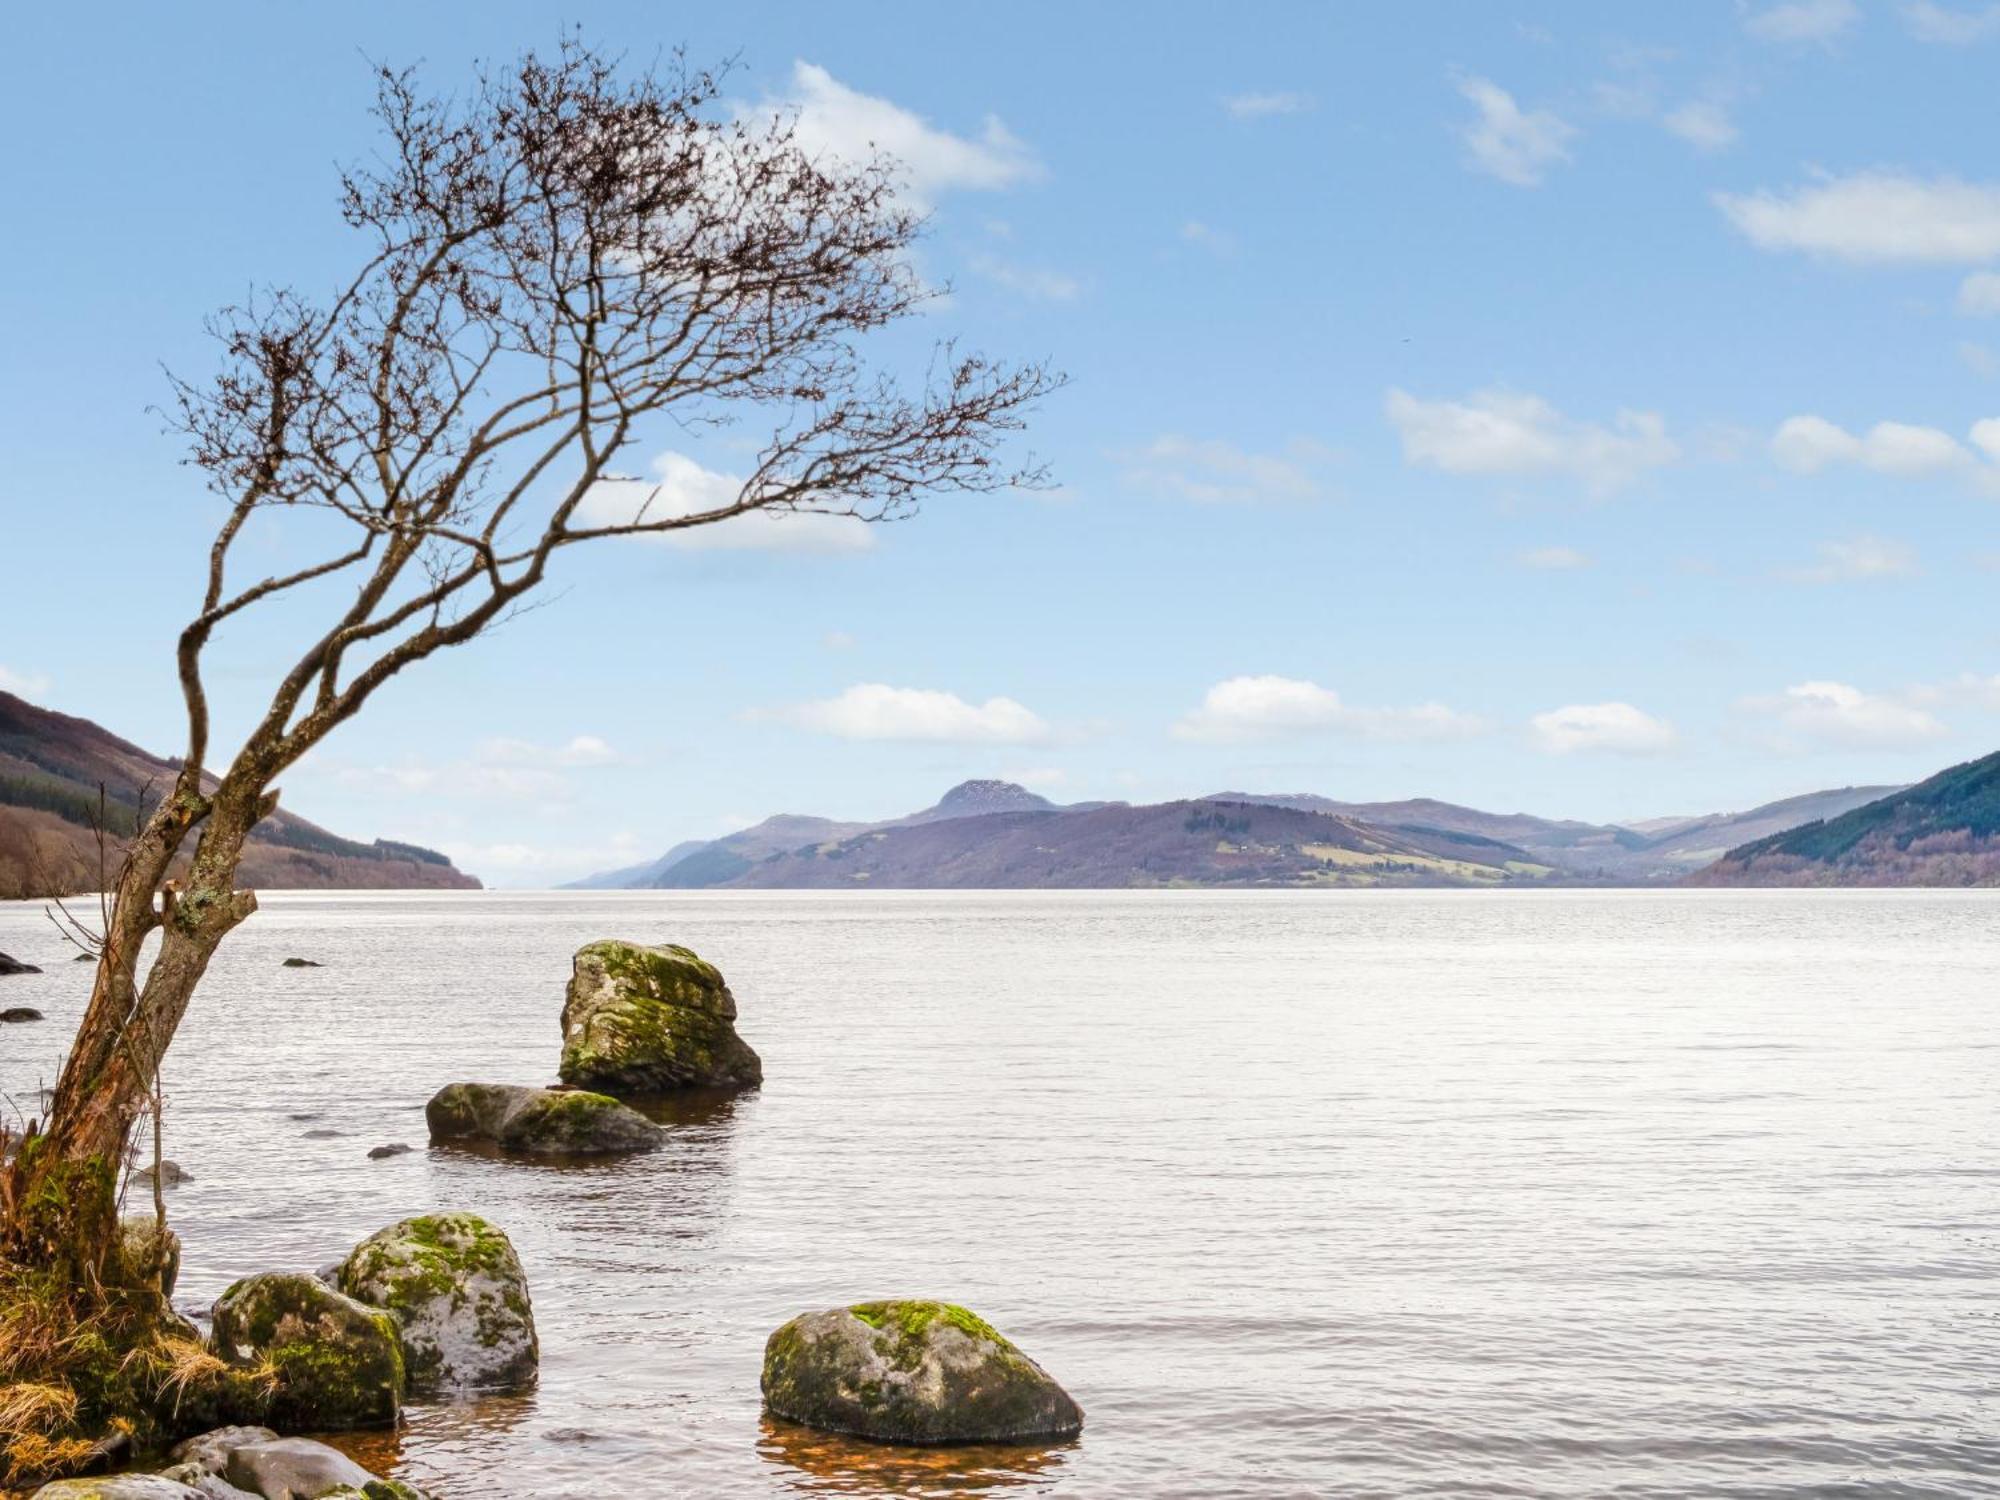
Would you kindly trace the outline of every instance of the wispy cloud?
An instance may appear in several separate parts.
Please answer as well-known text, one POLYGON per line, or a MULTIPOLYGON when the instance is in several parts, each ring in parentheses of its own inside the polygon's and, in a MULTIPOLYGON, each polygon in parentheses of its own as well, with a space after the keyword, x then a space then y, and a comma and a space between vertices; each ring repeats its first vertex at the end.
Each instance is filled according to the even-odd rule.
POLYGON ((1310 94, 1288 91, 1249 92, 1226 96, 1220 101, 1226 112, 1236 119, 1257 119, 1303 113, 1313 108, 1315 102, 1310 94))
POLYGON ((1141 449, 1118 454, 1124 465, 1123 482, 1134 488, 1205 504, 1236 504, 1279 501, 1310 501, 1321 497, 1326 491, 1320 473, 1332 456, 1323 446, 1301 439, 1277 453, 1257 453, 1220 439, 1201 440, 1178 434, 1162 434, 1141 449))
POLYGON ((1851 30, 1861 19, 1860 7, 1852 0, 1792 0, 1754 12, 1745 20, 1745 30, 1759 39, 1776 43, 1829 45, 1851 30))
POLYGON ((1793 581, 1814 584, 1828 584, 1914 576, 1919 570, 1917 555, 1908 544, 1877 537, 1864 535, 1847 539, 1822 542, 1817 549, 1817 560, 1809 565, 1782 571, 1781 576, 1793 581))
POLYGON ((1904 22, 1911 36, 1922 42, 1954 46, 1969 46, 2000 36, 2000 5, 1989 4, 1966 9, 1945 6, 1926 0, 1914 0, 1901 6, 1904 22))
POLYGON ((1726 107, 1717 101, 1698 100, 1686 103, 1664 114, 1659 122, 1671 133, 1702 151, 1715 152, 1726 149, 1738 139, 1739 132, 1726 107))
POLYGON ((1900 479, 1964 478, 1991 492, 2000 486, 2000 418, 1987 418, 1972 424, 1966 444, 1939 428, 1884 420, 1863 431, 1851 431, 1820 416, 1808 414, 1789 418, 1778 427, 1770 442, 1771 455, 1779 465, 1796 473, 1812 475, 1834 467, 1853 467, 1900 479))
POLYGON ((1172 737, 1185 741, 1207 743, 1237 743, 1272 740, 1324 733, 1392 741, 1461 739, 1486 732, 1486 721, 1435 702, 1400 708, 1358 707, 1346 704, 1337 692, 1309 681, 1273 675, 1235 676, 1209 687, 1200 706, 1173 725, 1172 737))
POLYGON ((796 115, 796 140, 809 153, 850 163, 865 162, 884 152, 900 165, 906 197, 916 206, 929 207, 948 192, 1001 190, 1037 178, 1043 171, 1035 156, 996 116, 988 115, 976 135, 962 135, 937 127, 919 115, 884 98, 865 94, 838 81, 824 67, 798 60, 786 90, 765 102, 764 108, 796 115))
POLYGON ((1714 201, 1729 221, 1758 248, 1775 252, 1797 252, 1859 264, 1977 264, 2000 257, 2000 186, 1942 177, 1922 178, 1904 173, 1877 171, 1823 179, 1791 190, 1715 195, 1714 201))
POLYGON ((1570 145, 1579 132, 1549 109, 1522 109, 1511 94, 1488 79, 1468 76, 1459 82, 1459 91, 1475 108, 1475 117, 1461 130, 1470 163, 1476 170, 1518 187, 1539 186, 1549 169, 1570 160, 1570 145))
POLYGON ((1225 258, 1235 254, 1237 246, 1235 237, 1200 220, 1189 220, 1183 223, 1179 231, 1179 238, 1184 242, 1205 250, 1214 255, 1225 258))
POLYGON ((1593 565, 1590 556, 1576 548, 1557 545, 1526 550, 1516 555, 1520 566, 1539 571, 1571 571, 1584 569, 1593 565))
POLYGON ((1046 268, 1020 266, 986 254, 973 256, 969 264, 976 274, 995 284, 1033 300, 1052 301, 1073 301, 1082 291, 1082 284, 1076 277, 1046 268))
POLYGON ((1737 711, 1763 731, 1762 738, 1770 749, 1791 752, 1824 747, 1875 749, 1916 748, 1946 736, 1947 727, 1926 709, 1902 697, 1870 694, 1840 681, 1816 680, 1793 685, 1775 694, 1740 699, 1737 711))
POLYGON ((753 721, 783 722, 846 740, 946 744, 1033 744, 1052 739, 1051 725, 1015 699, 995 696, 977 704, 948 691, 899 687, 878 683, 861 683, 831 698, 748 714, 753 721))
MULTIPOLYGON (((616 526, 715 512, 735 504, 742 490, 745 477, 708 469, 687 455, 667 451, 653 460, 654 479, 605 479, 592 487, 577 510, 581 525, 616 526)), ((875 545, 877 529, 854 516, 765 508, 684 529, 636 535, 631 539, 688 551, 762 551, 832 554, 866 551, 875 545)))
POLYGON ((1631 484, 1648 470, 1674 461, 1681 455, 1659 414, 1622 409, 1608 426, 1573 420, 1539 396, 1504 390, 1481 391, 1460 400, 1426 400, 1393 388, 1385 399, 1385 413, 1400 435, 1406 462, 1452 474, 1474 476, 1571 475, 1594 494, 1608 494, 1631 484))
POLYGON ((1529 723, 1538 747, 1552 754, 1605 753, 1629 756, 1646 756, 1664 753, 1676 747, 1679 738, 1670 723, 1621 700, 1601 703, 1568 705, 1535 715, 1529 723))

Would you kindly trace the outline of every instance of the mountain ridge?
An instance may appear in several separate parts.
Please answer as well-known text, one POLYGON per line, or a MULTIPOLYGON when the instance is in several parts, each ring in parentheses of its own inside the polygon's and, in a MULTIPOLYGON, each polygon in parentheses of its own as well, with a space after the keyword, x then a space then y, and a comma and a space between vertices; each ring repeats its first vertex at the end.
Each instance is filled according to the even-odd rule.
MULTIPOLYGON (((36 706, 0 690, 0 899, 64 895, 97 889, 100 857, 94 823, 101 813, 111 838, 108 855, 115 863, 118 839, 136 828, 148 804, 179 775, 179 762, 151 754, 93 721, 36 706)), ((238 878, 246 888, 394 888, 477 889, 481 882, 457 869, 445 855, 413 844, 379 838, 369 843, 345 838, 282 809, 258 825, 246 847, 238 878)))
POLYGON ((1497 814, 1429 798, 1349 803, 1311 793, 1223 793, 1150 805, 1093 802, 1063 805, 1012 783, 984 778, 953 786, 933 806, 902 817, 860 823, 784 814, 715 840, 683 842, 654 861, 586 877, 568 888, 970 888, 984 882, 1000 887, 1207 884, 1668 884, 1686 878, 1745 837, 1761 837, 1812 819, 1838 816, 1895 788, 1850 787, 1805 794, 1740 812, 1649 820, 1653 830, 1516 813, 1497 814), (1258 809, 1324 821, 1259 820, 1258 809))

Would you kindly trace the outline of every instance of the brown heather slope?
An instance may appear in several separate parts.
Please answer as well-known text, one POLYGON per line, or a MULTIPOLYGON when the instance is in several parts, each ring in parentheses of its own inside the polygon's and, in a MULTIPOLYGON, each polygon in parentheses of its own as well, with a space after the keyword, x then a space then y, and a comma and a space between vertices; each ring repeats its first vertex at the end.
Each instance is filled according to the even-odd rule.
MULTIPOLYGON (((177 768, 87 720, 37 707, 0 691, 0 899, 64 895, 97 888, 100 855, 94 830, 102 785, 105 822, 113 834, 109 858, 119 858, 118 834, 130 834, 141 814, 141 804, 169 785, 177 768)), ((247 848, 239 880, 246 888, 479 888, 479 882, 433 851, 382 839, 369 844, 343 838, 282 810, 259 826, 247 848)))

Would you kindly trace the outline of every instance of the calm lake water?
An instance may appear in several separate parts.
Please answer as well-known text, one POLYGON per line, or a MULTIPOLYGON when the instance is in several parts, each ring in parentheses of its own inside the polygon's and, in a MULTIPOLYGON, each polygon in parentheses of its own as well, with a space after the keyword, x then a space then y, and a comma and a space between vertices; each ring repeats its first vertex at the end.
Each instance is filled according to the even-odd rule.
MULTIPOLYGON (((1117 893, 276 895, 226 946, 168 1064, 170 1154, 194 1174, 169 1200, 188 1253, 177 1302, 204 1303, 240 1274, 325 1264, 373 1229, 421 1210, 475 1208, 510 1232, 529 1271, 545 1356, 539 1389, 525 1398, 412 1408, 405 1431, 348 1446, 440 1497, 966 1495, 1038 1490, 1061 1496, 1990 1496, 2000 1492, 2000 895, 1989 893, 1117 893), (551 1080, 570 953, 597 936, 688 943, 725 970, 770 1080, 761 1092, 688 1111, 662 1153, 579 1170, 424 1149, 423 1101, 445 1082, 551 1080), (905 1294, 962 1300, 1014 1337, 1082 1402, 1088 1426, 1071 1446, 923 1455, 822 1438, 763 1419, 756 1385, 764 1336, 797 1311, 905 1294), (417 1153, 370 1162, 367 1148, 399 1140, 417 1153)), ((88 985, 36 907, 0 906, 0 949, 47 966, 46 976, 0 980, 0 1004, 39 1005, 49 1024, 0 1028, 0 1083, 17 1093, 53 1075, 88 985)))

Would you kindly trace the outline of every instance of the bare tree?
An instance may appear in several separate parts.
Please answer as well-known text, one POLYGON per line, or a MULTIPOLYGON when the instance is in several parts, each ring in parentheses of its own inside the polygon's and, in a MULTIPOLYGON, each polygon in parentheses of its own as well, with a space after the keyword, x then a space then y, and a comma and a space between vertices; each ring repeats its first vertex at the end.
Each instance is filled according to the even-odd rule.
POLYGON ((177 641, 189 736, 178 780, 136 834, 112 889, 92 997, 41 1131, 23 1143, 0 1191, 6 1255, 95 1286, 112 1236, 114 1171, 151 1096, 160 1061, 217 946, 257 905, 234 881, 245 838, 277 805, 276 779, 405 668, 504 621, 544 580, 555 554, 579 543, 708 525, 758 510, 817 510, 873 520, 901 515, 925 494, 991 491, 1040 477, 999 463, 995 450, 1060 378, 1041 365, 1003 367, 941 346, 921 387, 906 391, 863 355, 866 337, 911 315, 929 297, 907 254, 923 225, 898 198, 894 163, 815 160, 785 120, 730 117, 712 75, 684 68, 628 80, 614 62, 571 40, 550 56, 529 56, 456 100, 426 97, 406 72, 379 70, 380 153, 342 178, 342 214, 366 244, 357 273, 323 305, 278 289, 214 320, 224 359, 212 383, 177 385, 177 424, 227 512, 209 552, 200 607, 177 641), (283 676, 241 748, 213 777, 204 654, 221 626, 300 596, 328 598, 330 622, 283 676), (651 432, 752 422, 762 445, 727 502, 691 512, 676 497, 621 481, 616 461, 651 432), (253 517, 275 507, 301 512, 326 548, 284 575, 245 581, 231 554, 253 517))

